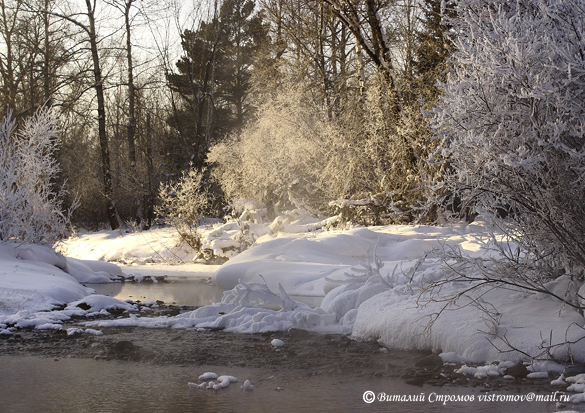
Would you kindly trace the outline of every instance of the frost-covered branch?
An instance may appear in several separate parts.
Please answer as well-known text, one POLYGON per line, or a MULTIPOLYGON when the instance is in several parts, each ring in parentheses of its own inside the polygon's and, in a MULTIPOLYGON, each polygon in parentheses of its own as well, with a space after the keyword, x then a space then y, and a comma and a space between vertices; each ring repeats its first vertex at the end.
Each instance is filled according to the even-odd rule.
POLYGON ((582 281, 585 274, 585 152, 585 59, 583 54, 585 33, 585 2, 581 0, 558 2, 546 0, 524 0, 512 2, 464 0, 458 3, 458 18, 452 22, 458 35, 451 76, 444 85, 444 95, 432 121, 436 136, 442 143, 443 156, 448 167, 442 194, 450 194, 452 203, 464 208, 472 208, 505 234, 507 245, 515 247, 497 251, 499 263, 487 266, 478 261, 455 254, 451 258, 475 269, 473 277, 460 268, 453 273, 464 274, 461 279, 519 287, 529 291, 549 294, 575 308, 582 308, 571 296, 545 288, 546 283, 563 275, 574 281, 582 281))
POLYGON ((62 207, 62 199, 66 192, 64 186, 56 188, 54 183, 60 171, 55 155, 58 144, 56 129, 57 119, 56 115, 51 109, 42 109, 30 118, 26 119, 19 131, 9 113, 0 124, 0 240, 17 240, 27 242, 54 242, 68 233, 72 211, 77 207, 77 201, 65 212, 62 207))

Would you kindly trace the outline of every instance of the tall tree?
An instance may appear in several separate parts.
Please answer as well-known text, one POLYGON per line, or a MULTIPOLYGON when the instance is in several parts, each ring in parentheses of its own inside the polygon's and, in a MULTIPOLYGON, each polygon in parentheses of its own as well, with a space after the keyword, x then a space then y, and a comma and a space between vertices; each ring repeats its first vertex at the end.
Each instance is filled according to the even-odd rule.
POLYGON ((0 0, 0 7, 0 76, 0 106, 11 108, 18 117, 31 115, 38 106, 45 105, 52 105, 60 94, 64 92, 76 76, 66 72, 65 68, 73 59, 73 54, 78 50, 75 46, 75 41, 69 26, 45 12, 54 8, 54 0, 35 0, 28 2, 20 0, 0 0))
POLYGON ((255 54, 266 33, 260 17, 254 14, 255 3, 251 0, 227 0, 221 6, 210 22, 202 22, 197 31, 185 30, 182 36, 182 46, 185 54, 176 64, 179 73, 170 73, 167 77, 171 89, 181 97, 181 102, 175 104, 176 110, 169 122, 179 133, 184 143, 190 146, 191 161, 197 166, 201 167, 211 143, 243 124, 249 108, 247 97, 249 93, 250 72, 255 54))
MULTIPOLYGON (((350 89, 351 79, 356 74, 354 43, 346 27, 335 17, 324 3, 307 0, 290 1, 272 0, 264 0, 262 4, 263 10, 271 24, 272 36, 276 40, 273 44, 272 58, 280 65, 281 77, 285 77, 292 83, 306 82, 311 85, 315 93, 314 98, 322 102, 330 119, 340 115, 343 110, 344 104, 352 93, 350 89)), ((261 84, 265 76, 262 71, 258 88, 267 87, 261 84)), ((283 84, 274 84, 275 93, 282 89, 283 84)))
POLYGON ((438 0, 424 0, 421 6, 423 10, 422 29, 418 31, 414 67, 418 77, 418 96, 428 103, 435 103, 441 93, 436 81, 446 81, 448 59, 453 49, 453 44, 449 32, 451 28, 449 21, 455 17, 455 2, 438 0))
POLYGON ((23 85, 30 71, 31 65, 36 59, 36 54, 26 43, 24 39, 27 33, 27 21, 29 16, 24 9, 25 7, 23 1, 0 0, 0 34, 4 48, 0 49, 0 66, 2 101, 5 108, 4 113, 7 107, 18 113, 23 109, 23 94, 18 92, 23 89, 23 85))
POLYGON ((100 40, 97 32, 96 21, 97 0, 85 0, 86 9, 81 15, 85 16, 86 21, 82 21, 68 15, 46 11, 48 13, 64 19, 81 29, 85 36, 85 40, 89 45, 91 56, 93 79, 93 87, 96 93, 97 109, 98 135, 101 159, 101 167, 107 218, 112 229, 117 229, 121 225, 118 213, 113 200, 113 189, 109 143, 106 119, 106 107, 104 93, 104 77, 102 73, 99 44, 100 40))
POLYGON ((235 128, 242 125, 250 106, 247 102, 247 97, 250 91, 250 83, 251 69, 259 49, 266 41, 266 30, 260 16, 254 14, 255 2, 251 0, 227 0, 222 6, 220 16, 220 51, 218 55, 217 75, 216 80, 218 84, 218 95, 229 107, 229 115, 235 128))
POLYGON ((390 47, 385 34, 381 13, 385 10, 387 5, 385 0, 361 0, 353 1, 331 0, 321 0, 321 2, 328 6, 333 14, 344 24, 353 35, 361 50, 368 56, 393 90, 396 86, 395 64, 392 58, 390 47))
MULTIPOLYGON (((126 134, 127 150, 127 158, 131 190, 126 196, 130 198, 134 198, 136 209, 136 217, 139 224, 143 226, 145 225, 143 202, 144 198, 141 190, 138 190, 144 185, 139 182, 137 158, 137 117, 136 112, 137 88, 135 80, 132 35, 134 30, 133 23, 137 13, 134 6, 135 0, 113 0, 110 4, 119 10, 124 18, 125 48, 126 73, 124 82, 127 89, 127 106, 124 111, 127 116, 126 134)), ((116 126, 120 123, 116 121, 116 126)), ((115 108, 119 111, 121 108, 115 108)))

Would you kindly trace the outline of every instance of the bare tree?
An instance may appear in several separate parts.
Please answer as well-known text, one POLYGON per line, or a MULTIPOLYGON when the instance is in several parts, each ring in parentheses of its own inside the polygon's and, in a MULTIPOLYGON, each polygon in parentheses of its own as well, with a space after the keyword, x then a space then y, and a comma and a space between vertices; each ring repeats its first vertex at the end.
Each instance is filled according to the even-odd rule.
POLYGON ((395 87, 395 67, 391 56, 390 47, 386 39, 380 13, 385 8, 387 1, 383 0, 359 0, 355 1, 329 0, 321 0, 321 2, 329 7, 331 11, 348 29, 352 34, 359 45, 361 50, 373 61, 379 71, 393 88, 395 87))
MULTIPOLYGON (((126 84, 128 96, 127 117, 127 133, 126 137, 128 148, 127 158, 130 170, 130 183, 134 190, 143 186, 139 183, 138 171, 136 141, 137 127, 136 104, 136 95, 137 89, 134 72, 134 62, 132 41, 133 21, 136 14, 132 14, 135 0, 115 0, 108 3, 120 11, 124 18, 125 43, 126 63, 126 84)), ((137 217, 140 224, 144 226, 143 196, 141 194, 135 197, 137 217)))
POLYGON ((23 64, 29 60, 22 59, 19 54, 18 41, 21 19, 21 14, 23 6, 22 2, 18 1, 10 5, 7 0, 0 0, 0 32, 4 45, 4 50, 0 52, 0 73, 2 77, 2 92, 4 105, 17 111, 17 92, 23 79, 18 72, 17 66, 20 62, 23 64))
POLYGON ((97 107, 98 134, 101 158, 101 167, 104 191, 104 195, 106 202, 106 212, 111 228, 116 229, 120 227, 120 220, 113 199, 113 191, 110 156, 109 143, 106 125, 106 114, 104 92, 104 78, 102 73, 99 50, 99 40, 96 25, 96 0, 85 0, 86 10, 80 14, 87 18, 85 22, 78 20, 75 15, 71 16, 59 13, 48 11, 46 13, 54 15, 64 19, 81 29, 84 34, 89 45, 92 59, 93 87, 96 93, 97 107))
MULTIPOLYGON (((295 1, 265 0, 262 3, 263 11, 271 25, 274 41, 271 45, 272 49, 272 60, 281 67, 274 67, 290 76, 290 66, 294 71, 291 75, 296 78, 293 82, 305 81, 313 85, 316 99, 321 99, 327 110, 327 115, 331 119, 339 115, 351 92, 349 84, 351 78, 355 76, 358 67, 353 42, 346 27, 335 17, 324 3, 302 0, 295 1)), ((266 88, 265 79, 267 70, 257 69, 258 88, 266 88)), ((282 84, 277 83, 272 86, 273 94, 282 89, 282 84)), ((273 74, 272 78, 279 78, 273 74)))

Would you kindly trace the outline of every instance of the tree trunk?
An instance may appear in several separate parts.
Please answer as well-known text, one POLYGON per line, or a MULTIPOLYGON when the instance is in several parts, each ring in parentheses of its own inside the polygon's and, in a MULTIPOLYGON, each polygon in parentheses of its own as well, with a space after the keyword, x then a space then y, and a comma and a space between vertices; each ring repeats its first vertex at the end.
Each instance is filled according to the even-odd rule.
POLYGON ((10 16, 8 12, 9 8, 4 1, 0 1, 0 8, 2 25, 0 32, 3 38, 5 51, 4 58, 0 60, 0 70, 3 80, 3 86, 4 104, 7 106, 2 110, 17 110, 16 105, 17 83, 14 72, 15 68, 13 45, 13 38, 18 10, 13 10, 13 16, 10 16))
POLYGON ((110 157, 107 133, 106 128, 106 121, 105 104, 103 88, 103 82, 100 65, 98 50, 97 38, 95 26, 95 15, 90 0, 86 0, 89 23, 88 35, 93 62, 93 69, 97 102, 98 120, 98 132, 102 165, 102 172, 104 187, 104 194, 106 201, 106 212, 111 228, 114 230, 119 228, 120 224, 118 216, 113 200, 113 188, 111 174, 110 157))
MULTIPOLYGON (((43 20, 44 32, 44 39, 43 62, 43 84, 44 104, 48 107, 52 106, 52 101, 51 97, 52 95, 51 90, 50 61, 50 17, 48 13, 43 13, 42 16, 43 20)), ((50 5, 50 0, 44 0, 44 6, 45 10, 48 10, 50 5)))
MULTIPOLYGON (((136 153, 135 137, 136 133, 135 100, 135 87, 133 73, 133 66, 131 36, 130 11, 134 0, 127 0, 124 11, 126 34, 127 60, 127 72, 129 103, 129 116, 127 132, 128 149, 128 153, 131 172, 131 183, 135 190, 140 186, 138 179, 136 153)), ((136 197, 137 217, 140 225, 144 227, 143 203, 142 194, 136 197)))
POLYGON ((154 170, 152 148, 152 134, 150 113, 147 113, 146 123, 147 121, 146 130, 146 150, 147 178, 146 188, 143 191, 143 203, 145 222, 145 229, 149 228, 152 224, 154 219, 153 190, 154 170))

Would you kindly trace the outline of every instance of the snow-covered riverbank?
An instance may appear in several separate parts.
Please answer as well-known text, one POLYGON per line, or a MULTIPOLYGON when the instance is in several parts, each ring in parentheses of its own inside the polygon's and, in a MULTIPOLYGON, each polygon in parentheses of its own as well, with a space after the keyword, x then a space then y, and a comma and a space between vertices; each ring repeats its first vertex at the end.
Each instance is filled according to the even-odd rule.
MULTIPOLYGON (((302 233, 272 233, 264 228, 253 247, 235 256, 209 277, 225 290, 234 289, 224 295, 222 302, 173 317, 135 317, 89 323, 88 327, 95 329, 106 326, 129 326, 191 328, 218 327, 237 332, 260 332, 298 328, 315 331, 347 334, 357 339, 374 339, 387 346, 404 349, 427 349, 442 354, 443 359, 486 363, 493 360, 526 360, 528 355, 544 355, 543 347, 558 361, 585 362, 585 343, 581 342, 585 320, 579 312, 545 294, 531 293, 514 288, 480 288, 447 307, 440 299, 469 289, 470 283, 446 284, 431 297, 424 289, 431 283, 443 279, 448 271, 443 264, 440 253, 446 248, 459 248, 467 254, 482 257, 486 232, 481 223, 440 227, 415 226, 361 227, 343 231, 321 231, 302 233), (290 295, 310 295, 323 298, 321 306, 313 309, 293 299, 290 295)), ((73 313, 106 311, 113 303, 105 298, 87 297, 91 292, 79 284, 75 269, 82 265, 95 277, 114 276, 119 270, 116 266, 79 260, 117 257, 126 263, 142 264, 156 262, 159 268, 182 250, 168 235, 168 229, 121 235, 110 231, 79 236, 66 242, 61 250, 72 258, 65 259, 40 247, 2 245, 0 326, 6 335, 16 327, 27 325, 57 328, 59 324, 73 313), (91 300, 95 305, 91 310, 68 307, 60 311, 41 312, 57 305, 91 300)), ((549 285, 560 290, 568 285, 562 278, 549 285)), ((133 269, 139 275, 143 266, 125 266, 126 273, 133 269)), ((165 267, 166 273, 185 268, 172 266, 165 267)), ((221 228, 214 228, 215 233, 221 235, 221 228)), ((575 283, 569 288, 578 289, 579 285, 575 283)))

